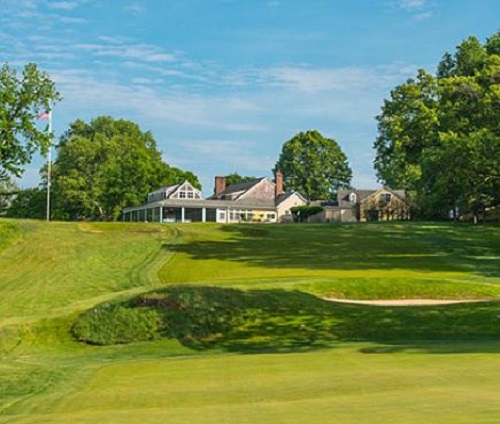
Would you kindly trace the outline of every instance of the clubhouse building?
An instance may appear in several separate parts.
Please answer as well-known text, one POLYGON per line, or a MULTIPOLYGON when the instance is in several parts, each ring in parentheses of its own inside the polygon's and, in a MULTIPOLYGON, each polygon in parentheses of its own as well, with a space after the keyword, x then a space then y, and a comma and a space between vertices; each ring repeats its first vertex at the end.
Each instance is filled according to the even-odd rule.
POLYGON ((208 198, 203 198, 200 191, 194 187, 187 181, 175 185, 163 187, 148 194, 147 202, 143 205, 135 207, 125 208, 122 213, 123 222, 158 222, 165 223, 206 222, 229 223, 252 222, 267 222, 272 223, 292 221, 291 208, 307 204, 307 200, 298 192, 285 193, 283 189, 283 175, 279 171, 276 175, 276 184, 266 177, 246 182, 226 186, 226 177, 216 176, 214 194, 208 198))

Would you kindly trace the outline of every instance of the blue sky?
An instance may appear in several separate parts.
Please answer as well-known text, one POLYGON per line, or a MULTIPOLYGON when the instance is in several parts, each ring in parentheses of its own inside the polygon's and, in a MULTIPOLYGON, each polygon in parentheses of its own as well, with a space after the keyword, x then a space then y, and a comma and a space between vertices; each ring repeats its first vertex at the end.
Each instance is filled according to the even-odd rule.
MULTIPOLYGON (((419 67, 432 71, 445 51, 453 52, 462 39, 474 35, 482 41, 500 28, 500 2, 496 0, 146 0, 74 0, 60 1, 0 0, 0 59, 16 67, 34 61, 51 75, 64 98, 54 109, 54 131, 58 138, 77 117, 87 120, 100 115, 126 118, 139 124, 142 129, 152 131, 167 163, 195 172, 200 177, 205 195, 213 189, 213 176, 236 172, 244 175, 269 176, 283 144, 299 131, 317 129, 325 136, 335 139, 346 153, 354 174, 353 185, 358 188, 371 188, 377 185, 372 163, 374 153, 372 147, 376 134, 375 116, 392 88, 415 74, 419 67)), ((26 187, 37 184, 41 157, 28 166, 21 184, 26 187)))

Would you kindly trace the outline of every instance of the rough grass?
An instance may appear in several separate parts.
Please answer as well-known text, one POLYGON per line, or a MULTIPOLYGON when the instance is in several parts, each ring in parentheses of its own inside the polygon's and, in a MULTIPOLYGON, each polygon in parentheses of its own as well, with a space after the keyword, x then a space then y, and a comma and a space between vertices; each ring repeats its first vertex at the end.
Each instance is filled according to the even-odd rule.
POLYGON ((79 318, 73 328, 73 332, 78 339, 90 343, 104 345, 163 338, 176 338, 181 343, 198 350, 215 347, 243 353, 250 351, 283 351, 331 346, 333 341, 372 341, 377 342, 423 340, 463 340, 470 339, 483 340, 500 339, 500 329, 499 302, 420 307, 369 307, 328 302, 302 292, 278 290, 242 290, 192 285, 188 286, 176 286, 140 295, 121 304, 103 305, 88 311, 79 318))
POLYGON ((362 298, 499 298, 500 227, 496 226, 417 224, 302 226, 250 225, 246 226, 58 223, 0 220, 0 423, 133 423, 194 422, 283 423, 287 422, 394 423, 497 423, 498 415, 499 348, 497 303, 420 308, 388 308, 330 304, 310 295, 362 298), (208 314, 203 307, 178 322, 177 334, 157 340, 108 346, 93 346, 77 342, 70 332, 79 315, 103 303, 129 305, 151 290, 175 290, 178 283, 192 285, 178 293, 192 304, 197 299, 211 309, 215 305, 198 296, 213 285, 231 307, 223 302, 208 314), (207 317, 225 319, 232 306, 238 313, 231 315, 239 325, 228 327, 207 317), (367 340, 356 344, 345 340, 367 340))

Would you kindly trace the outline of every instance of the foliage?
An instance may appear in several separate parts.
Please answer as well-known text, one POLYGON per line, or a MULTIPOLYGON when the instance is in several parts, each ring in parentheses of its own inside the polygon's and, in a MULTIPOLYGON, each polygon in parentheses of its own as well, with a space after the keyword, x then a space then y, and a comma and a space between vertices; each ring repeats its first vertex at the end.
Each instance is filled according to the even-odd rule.
POLYGON ((84 313, 72 328, 73 335, 80 341, 92 344, 100 345, 130 343, 135 341, 150 340, 154 338, 159 329, 159 321, 158 314, 152 310, 145 310, 126 308, 122 306, 105 304, 84 313))
POLYGON ((190 172, 171 167, 164 163, 151 132, 142 132, 135 123, 122 119, 116 120, 110 117, 99 117, 88 123, 78 120, 71 124, 69 129, 62 138, 58 147, 58 154, 53 169, 54 217, 61 219, 76 219, 115 220, 119 218, 123 208, 140 204, 145 200, 147 193, 162 186, 176 184, 188 179, 196 187, 200 186, 197 177, 190 172))
POLYGON ((0 422, 65 423, 72 420, 104 423, 149 421, 183 423, 241 422, 242 410, 248 422, 285 422, 293 415, 295 423, 311 423, 311 410, 319 422, 328 422, 341 411, 343 421, 350 423, 386 423, 396 416, 425 423, 431 413, 440 423, 459 422, 465 415, 470 422, 495 422, 499 409, 493 397, 499 380, 498 302, 428 307, 377 307, 329 303, 310 295, 364 298, 500 298, 498 254, 500 227, 493 225, 402 223, 346 225, 247 225, 221 226, 214 224, 171 225, 105 222, 54 223, 1 219, 0 224, 0 349, 2 359, 0 377, 0 422), (174 297, 187 308, 179 311, 179 320, 188 324, 173 340, 162 326, 157 340, 106 346, 91 346, 75 341, 69 329, 82 312, 106 303, 147 312, 153 308, 178 314, 160 302, 174 297), (230 317, 230 326, 219 326, 219 333, 199 332, 219 317, 230 317), (436 396, 436 388, 445 393, 454 393, 449 403, 436 396), (429 407, 407 412, 417 398, 429 407), (131 302, 131 298, 157 302, 157 306, 131 302), (172 287, 178 280, 200 285, 172 287), (371 341, 344 344, 343 339, 371 341), (467 402, 472 389, 475 402, 467 402), (426 340, 427 330, 434 341, 426 340), (374 418, 374 408, 382 412, 374 418))
POLYGON ((391 92, 390 100, 385 100, 381 113, 378 117, 378 136, 374 146, 376 150, 375 166, 379 179, 388 186, 405 189, 413 196, 414 214, 429 218, 446 218, 450 210, 458 210, 462 213, 470 212, 476 217, 487 209, 500 203, 500 136, 500 79, 499 32, 488 39, 484 47, 475 37, 470 37, 458 46, 454 55, 446 53, 439 64, 435 77, 420 69, 416 77, 397 87, 391 92))
POLYGON ((11 203, 13 198, 19 190, 19 188, 15 182, 11 179, 6 171, 0 169, 0 217, 5 215, 7 210, 11 203))
POLYGON ((257 179, 257 177, 249 176, 242 176, 235 172, 225 176, 226 180, 226 186, 228 186, 234 184, 242 183, 255 180, 257 179))
POLYGON ((39 188, 30 188, 19 190, 12 200, 6 213, 6 216, 16 218, 43 219, 46 215, 46 191, 39 188))
POLYGON ((284 178, 284 185, 287 190, 294 190, 303 194, 309 201, 313 200, 333 198, 338 189, 349 187, 352 175, 346 156, 339 145, 335 140, 323 137, 318 131, 299 132, 291 139, 284 143, 280 156, 274 168, 274 174, 279 170, 283 172, 284 178))
POLYGON ((323 211, 325 209, 320 206, 312 206, 305 205, 301 206, 292 207, 290 210, 293 216, 295 222, 306 222, 309 217, 317 214, 323 211))
POLYGON ((94 344, 114 344, 158 338, 177 338, 183 343, 195 348, 219 345, 231 350, 244 343, 247 349, 283 348, 293 346, 306 346, 319 345, 340 340, 427 340, 500 338, 500 330, 494 319, 498 313, 497 303, 469 304, 421 308, 409 307, 370 307, 362 308, 328 302, 307 294, 294 291, 274 290, 251 290, 245 291, 228 288, 191 286, 175 286, 142 295, 124 303, 110 308, 105 305, 92 309, 81 316, 72 329, 79 340, 94 344))
POLYGON ((50 144, 51 134, 37 129, 36 122, 39 113, 51 110, 54 104, 62 98, 56 90, 53 82, 48 74, 38 69, 36 64, 32 63, 25 65, 22 75, 18 75, 17 71, 5 63, 0 69, 0 170, 5 170, 17 176, 22 175, 22 166, 30 162, 33 154, 40 149, 45 154, 50 144))

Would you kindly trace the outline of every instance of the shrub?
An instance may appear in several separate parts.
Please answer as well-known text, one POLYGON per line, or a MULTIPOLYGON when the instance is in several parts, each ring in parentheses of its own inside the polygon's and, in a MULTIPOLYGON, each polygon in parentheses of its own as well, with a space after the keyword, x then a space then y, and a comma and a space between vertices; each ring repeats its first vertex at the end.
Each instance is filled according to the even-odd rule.
POLYGON ((302 206, 292 207, 290 210, 294 218, 295 223, 296 222, 306 222, 309 217, 317 214, 323 211, 324 209, 323 207, 319 206, 309 206, 306 205, 302 206))
POLYGON ((133 309, 118 305, 112 305, 106 304, 90 310, 81 315, 72 328, 73 335, 79 340, 90 344, 103 345, 128 343, 138 341, 150 340, 156 337, 161 328, 161 321, 157 312, 152 309, 141 308, 133 309))

